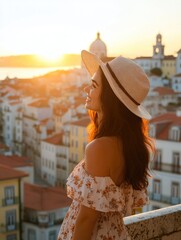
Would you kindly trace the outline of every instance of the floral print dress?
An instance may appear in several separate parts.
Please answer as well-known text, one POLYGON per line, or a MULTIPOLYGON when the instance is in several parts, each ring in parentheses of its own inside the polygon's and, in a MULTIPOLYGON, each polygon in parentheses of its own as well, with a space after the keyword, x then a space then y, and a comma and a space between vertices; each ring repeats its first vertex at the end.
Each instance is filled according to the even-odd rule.
POLYGON ((71 205, 65 217, 63 222, 58 236, 58 240, 71 240, 79 210, 81 204, 85 206, 96 210, 101 212, 101 213, 97 221, 92 234, 91 240, 125 240, 129 239, 129 237, 123 222, 123 217, 131 215, 134 208, 141 207, 148 202, 148 198, 145 190, 133 190, 132 186, 124 183, 119 186, 116 185, 110 177, 102 177, 92 176, 86 172, 85 167, 84 169, 85 163, 83 159, 74 169, 70 175, 67 180, 67 195, 73 200, 71 205))

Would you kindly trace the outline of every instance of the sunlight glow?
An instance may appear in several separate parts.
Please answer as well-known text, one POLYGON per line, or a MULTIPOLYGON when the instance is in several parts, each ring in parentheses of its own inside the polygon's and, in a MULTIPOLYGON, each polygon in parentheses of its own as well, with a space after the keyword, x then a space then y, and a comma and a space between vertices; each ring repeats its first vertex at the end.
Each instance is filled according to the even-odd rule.
POLYGON ((63 54, 61 55, 56 53, 50 52, 46 52, 48 53, 38 54, 38 56, 39 58, 44 61, 50 63, 55 63, 59 61, 63 58, 63 54))

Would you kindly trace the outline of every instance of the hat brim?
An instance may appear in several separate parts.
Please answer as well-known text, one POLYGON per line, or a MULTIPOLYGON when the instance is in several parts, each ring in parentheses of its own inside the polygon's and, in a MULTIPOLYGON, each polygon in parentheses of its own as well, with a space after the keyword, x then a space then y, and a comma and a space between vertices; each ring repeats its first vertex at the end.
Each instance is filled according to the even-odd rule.
POLYGON ((100 66, 110 86, 115 94, 122 103, 132 112, 136 115, 142 118, 147 119, 151 119, 151 116, 147 111, 142 104, 138 105, 136 105, 122 90, 122 94, 120 94, 121 89, 119 87, 113 78, 108 69, 105 63, 101 61, 101 59, 96 55, 85 50, 84 49, 81 53, 82 60, 86 68, 92 77, 96 71, 97 71, 100 66))

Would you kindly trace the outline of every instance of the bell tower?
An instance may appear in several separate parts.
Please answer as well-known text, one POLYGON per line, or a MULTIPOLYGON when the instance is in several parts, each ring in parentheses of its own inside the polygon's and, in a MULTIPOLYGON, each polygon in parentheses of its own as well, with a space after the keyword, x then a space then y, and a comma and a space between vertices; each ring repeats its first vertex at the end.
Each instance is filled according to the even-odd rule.
POLYGON ((166 46, 162 45, 162 36, 161 34, 157 34, 156 39, 156 43, 153 47, 153 59, 156 59, 160 60, 164 59, 164 47, 166 46))

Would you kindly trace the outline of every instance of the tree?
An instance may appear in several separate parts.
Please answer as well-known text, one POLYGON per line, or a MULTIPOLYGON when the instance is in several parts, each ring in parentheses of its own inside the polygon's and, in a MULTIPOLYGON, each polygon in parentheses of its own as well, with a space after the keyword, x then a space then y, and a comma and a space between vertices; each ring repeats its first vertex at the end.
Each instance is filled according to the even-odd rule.
POLYGON ((157 67, 153 68, 150 70, 151 75, 152 74, 158 76, 162 76, 162 72, 163 73, 161 69, 159 68, 155 68, 157 67))

